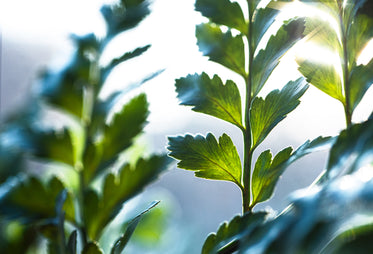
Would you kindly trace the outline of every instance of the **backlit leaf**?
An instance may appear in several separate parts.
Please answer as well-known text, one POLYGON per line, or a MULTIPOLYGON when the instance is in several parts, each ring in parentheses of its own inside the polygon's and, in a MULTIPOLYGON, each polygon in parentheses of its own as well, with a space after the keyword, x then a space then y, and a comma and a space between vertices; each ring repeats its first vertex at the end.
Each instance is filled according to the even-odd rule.
POLYGON ((242 189, 241 180, 241 162, 237 150, 229 136, 227 134, 223 134, 219 139, 219 143, 210 132, 206 137, 206 138, 200 135, 194 137, 190 135, 174 137, 169 137, 169 144, 168 148, 171 152, 169 155, 179 160, 178 167, 189 170, 196 171, 195 174, 198 177, 210 179, 231 181, 237 184, 242 189))
POLYGON ((260 91, 277 65, 278 65, 281 58, 295 43, 304 37, 303 33, 304 29, 304 19, 298 19, 285 22, 283 26, 278 30, 276 34, 271 36, 265 48, 260 50, 253 60, 252 71, 251 75, 252 75, 253 84, 252 91, 252 96, 255 97, 260 91))
POLYGON ((213 24, 201 24, 196 27, 196 35, 198 42, 199 49, 204 55, 209 57, 210 60, 220 64, 234 71, 242 76, 246 76, 245 65, 245 53, 243 40, 241 35, 233 36, 230 30, 224 33, 219 27, 213 24))
POLYGON ((241 100, 239 91, 234 81, 228 80, 225 85, 220 78, 216 75, 211 79, 209 77, 205 72, 200 75, 197 74, 193 75, 188 75, 187 77, 176 80, 176 90, 182 105, 192 106, 194 111, 211 115, 234 124, 240 128, 244 128, 242 125, 241 100))
POLYGON ((247 34, 247 25, 244 18, 242 10, 240 6, 237 2, 233 2, 229 0, 197 0, 195 6, 197 11, 201 12, 203 16, 207 17, 213 22, 220 25, 224 25, 229 27, 234 28, 240 31, 244 34, 247 34))
POLYGON ((102 254, 104 253, 97 242, 91 242, 87 243, 84 247, 82 251, 82 254, 102 254))
POLYGON ((254 22, 253 21, 252 37, 254 48, 256 48, 261 40, 263 36, 268 30, 270 26, 274 23, 275 19, 279 12, 280 11, 273 8, 261 8, 256 11, 254 22))
POLYGON ((255 98, 252 103, 252 107, 250 111, 250 118, 252 133, 252 147, 258 146, 265 138, 276 125, 286 117, 286 115, 296 108, 300 103, 299 99, 304 93, 308 87, 303 78, 300 78, 295 81, 291 81, 287 84, 286 84, 282 90, 275 90, 271 92, 267 95, 265 99, 258 97, 255 98))

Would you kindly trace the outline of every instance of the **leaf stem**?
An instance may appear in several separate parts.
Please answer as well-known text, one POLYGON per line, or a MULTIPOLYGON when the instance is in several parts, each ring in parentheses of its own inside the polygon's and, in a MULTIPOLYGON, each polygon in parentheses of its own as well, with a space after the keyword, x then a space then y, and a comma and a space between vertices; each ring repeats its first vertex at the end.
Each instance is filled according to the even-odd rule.
POLYGON ((248 57, 249 55, 248 64, 248 71, 247 75, 245 79, 246 87, 245 113, 245 130, 243 131, 244 145, 244 156, 243 183, 244 187, 242 195, 243 207, 243 213, 249 212, 251 210, 250 205, 251 194, 250 190, 251 178, 251 171, 252 151, 251 147, 252 143, 250 120, 250 112, 252 97, 251 99, 252 85, 252 66, 254 55, 254 51, 252 41, 252 28, 253 6, 249 0, 248 3, 249 19, 247 40, 248 44, 248 57))
POLYGON ((352 119, 351 104, 350 99, 349 68, 349 62, 347 44, 347 33, 343 19, 344 9, 342 4, 340 4, 339 9, 340 10, 339 15, 339 21, 340 25, 342 42, 343 48, 343 61, 342 65, 343 77, 343 82, 345 98, 345 102, 344 106, 346 122, 346 127, 349 127, 352 123, 352 119))

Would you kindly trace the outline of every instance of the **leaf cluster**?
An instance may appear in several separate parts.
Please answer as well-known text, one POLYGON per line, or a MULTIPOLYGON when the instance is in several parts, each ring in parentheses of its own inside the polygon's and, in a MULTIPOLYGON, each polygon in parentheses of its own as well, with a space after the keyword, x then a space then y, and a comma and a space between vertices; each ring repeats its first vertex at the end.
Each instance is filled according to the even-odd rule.
MULTIPOLYGON (((165 155, 152 155, 147 158, 141 158, 133 165, 124 161, 121 154, 129 149, 134 143, 135 138, 141 134, 146 123, 149 112, 145 93, 137 95, 121 104, 120 99, 127 95, 129 89, 114 93, 106 99, 102 99, 101 93, 111 72, 120 64, 140 56, 148 50, 150 45, 141 46, 114 59, 103 67, 100 61, 101 57, 111 40, 119 34, 135 27, 149 14, 149 2, 144 0, 123 0, 116 5, 104 6, 101 10, 107 26, 107 35, 101 39, 92 34, 81 36, 72 36, 76 49, 69 63, 59 71, 44 71, 37 85, 37 93, 33 99, 33 105, 9 119, 2 129, 0 136, 0 179, 2 183, 0 201, 0 217, 8 223, 1 226, 5 228, 12 223, 20 223, 22 232, 18 237, 20 248, 19 253, 25 253, 30 246, 37 244, 38 234, 48 239, 48 252, 53 253, 78 253, 80 247, 82 253, 103 253, 100 244, 100 239, 104 231, 110 223, 121 211, 123 204, 139 193, 166 169, 171 160, 165 155), (44 162, 51 169, 53 176, 47 180, 42 169, 38 169, 38 175, 32 174, 28 169, 29 161, 35 161, 44 169, 44 162), (63 122, 63 127, 55 126, 47 121, 63 122), (55 119, 46 118, 44 114, 52 114, 55 119), (61 178, 57 175, 68 175, 61 178), (96 189, 99 184, 102 188, 96 189)), ((113 246, 112 253, 121 253, 142 216, 157 204, 152 205, 131 222, 113 246)), ((1 236, 2 251, 13 246, 10 240, 1 236)), ((133 87, 141 85, 145 80, 128 86, 133 87)))

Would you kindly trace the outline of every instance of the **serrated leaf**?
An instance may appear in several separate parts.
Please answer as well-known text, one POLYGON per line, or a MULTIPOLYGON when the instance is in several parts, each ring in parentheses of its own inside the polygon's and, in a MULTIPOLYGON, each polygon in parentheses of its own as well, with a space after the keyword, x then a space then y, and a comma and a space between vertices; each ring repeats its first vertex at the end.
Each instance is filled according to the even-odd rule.
POLYGON ((199 11, 204 16, 208 18, 213 22, 220 25, 224 25, 228 27, 236 29, 244 34, 247 34, 247 26, 242 10, 240 6, 237 2, 232 2, 229 0, 197 0, 195 5, 196 11, 199 11))
POLYGON ((207 24, 201 24, 196 27, 196 32, 197 42, 199 49, 204 55, 209 57, 210 60, 220 64, 243 76, 247 75, 246 74, 245 67, 245 51, 242 36, 238 35, 234 37, 229 29, 225 34, 219 27, 213 24, 205 23, 207 24))
POLYGON ((90 192, 90 200, 85 205, 85 216, 87 223, 87 232, 91 239, 97 239, 104 228, 120 211, 124 202, 135 196, 137 194, 147 185, 158 177, 161 172, 163 172, 171 161, 171 159, 164 155, 160 156, 155 155, 147 159, 139 159, 135 166, 132 166, 128 164, 124 165, 117 176, 109 174, 105 177, 102 196, 98 197, 94 192, 90 192))
POLYGON ((133 138, 139 134, 140 134, 146 122, 146 119, 148 115, 148 105, 145 94, 141 94, 134 98, 129 102, 123 106, 122 110, 114 115, 113 120, 105 127, 102 144, 103 150, 103 160, 109 160, 116 156, 125 149, 129 147, 132 143, 133 138))
POLYGON ((303 144, 295 151, 292 154, 292 148, 290 147, 286 148, 281 151, 272 159, 272 155, 269 150, 262 152, 256 161, 252 177, 252 196, 253 194, 252 206, 258 203, 263 202, 271 198, 275 187, 280 177, 286 168, 292 163, 298 159, 310 153, 326 149, 330 147, 334 142, 334 138, 326 137, 319 137, 311 141, 307 141, 303 144))
POLYGON ((352 113, 354 109, 355 109, 360 102, 367 90, 369 89, 373 82, 373 59, 366 65, 362 65, 356 66, 351 70, 350 75, 349 85, 350 105, 349 104, 352 113))
POLYGON ((257 96, 260 91, 277 65, 278 65, 281 58, 295 43, 304 37, 303 33, 304 29, 304 19, 296 19, 284 23, 284 25, 278 30, 276 34, 271 36, 265 48, 260 50, 253 60, 252 69, 252 74, 251 72, 253 82, 252 89, 252 97, 257 96))
POLYGON ((332 64, 320 63, 314 63, 310 61, 306 60, 297 60, 299 67, 298 69, 308 82, 325 93, 334 98, 344 103, 344 96, 342 90, 342 81, 340 75, 332 64))
POLYGON ((286 115, 296 108, 300 103, 299 99, 304 93, 308 87, 303 78, 300 78, 295 81, 291 81, 284 86, 282 90, 275 90, 271 92, 267 95, 265 99, 257 97, 253 100, 252 105, 250 112, 250 121, 252 132, 252 147, 254 148, 259 145, 276 125, 286 117, 286 115))
POLYGON ((84 247, 82 251, 82 254, 102 254, 104 253, 97 242, 91 242, 87 243, 84 247))
MULTIPOLYGON (((27 222, 34 222, 43 219, 52 218, 56 216, 55 205, 59 195, 65 188, 62 183, 58 178, 54 177, 49 180, 48 184, 44 185, 38 178, 31 177, 26 180, 20 181, 13 186, 11 186, 7 192, 0 197, 0 204, 2 207, 0 214, 5 217, 22 219, 27 222)), ((71 195, 68 195, 66 201, 63 206, 63 209, 66 215, 66 219, 73 222, 75 221, 75 213, 74 204, 71 195)))
POLYGON ((253 194, 252 204, 256 204, 268 200, 272 195, 275 186, 279 178, 283 172, 284 168, 279 166, 289 159, 293 148, 288 147, 283 150, 276 155, 272 162, 272 155, 269 150, 262 152, 258 158, 255 165, 252 178, 252 196, 253 194))
POLYGON ((263 212, 257 213, 247 213, 242 216, 237 216, 232 219, 229 223, 225 222, 220 226, 217 232, 210 234, 203 245, 202 254, 228 253, 233 253, 233 251, 237 250, 240 245, 240 235, 245 234, 249 234, 259 227, 264 223, 267 213, 263 212), (225 252, 222 252, 223 248, 225 252))
POLYGON ((242 125, 241 100, 240 93, 234 81, 228 80, 225 85, 220 78, 216 75, 211 79, 205 72, 200 75, 197 74, 193 75, 189 75, 185 78, 176 79, 176 90, 182 105, 193 106, 192 110, 214 116, 231 123, 242 129, 244 128, 242 125))
POLYGON ((127 1, 123 0, 120 4, 114 5, 106 5, 101 8, 101 12, 106 22, 107 28, 107 38, 109 39, 119 33, 135 27, 150 13, 149 6, 149 2, 145 0, 135 0, 127 1))
POLYGON ((134 218, 128 223, 125 233, 122 236, 116 240, 112 248, 110 253, 113 254, 121 254, 123 250, 127 244, 132 235, 141 219, 143 215, 150 211, 152 209, 159 204, 160 201, 154 201, 149 207, 134 218))
POLYGON ((232 141, 227 134, 223 134, 219 139, 219 143, 210 132, 206 137, 206 138, 200 135, 194 137, 190 135, 174 137, 169 137, 169 143, 168 150, 171 151, 169 155, 179 160, 178 167, 184 169, 196 171, 195 174, 198 177, 210 179, 231 181, 237 184, 242 189, 241 180, 241 162, 237 150, 232 141))
POLYGON ((274 23, 275 19, 279 12, 280 11, 273 8, 261 8, 256 11, 256 12, 253 23, 252 34, 253 47, 254 49, 257 47, 261 40, 263 36, 268 30, 270 26, 274 23))

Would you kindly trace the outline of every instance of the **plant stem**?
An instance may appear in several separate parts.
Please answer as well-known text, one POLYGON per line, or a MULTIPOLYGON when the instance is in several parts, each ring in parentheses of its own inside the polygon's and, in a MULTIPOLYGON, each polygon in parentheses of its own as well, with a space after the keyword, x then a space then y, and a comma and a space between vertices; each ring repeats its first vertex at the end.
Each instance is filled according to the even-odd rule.
POLYGON ((252 5, 250 5, 250 1, 248 1, 249 20, 247 41, 248 43, 248 53, 249 57, 248 64, 248 71, 247 76, 245 80, 246 86, 245 114, 245 131, 243 131, 244 145, 244 164, 243 181, 244 189, 242 194, 243 208, 243 213, 249 212, 251 210, 250 205, 251 194, 250 190, 251 170, 252 152, 251 147, 252 143, 250 120, 250 110, 252 98, 251 99, 252 85, 252 64, 254 55, 254 51, 252 43, 252 20, 253 14, 252 5))
POLYGON ((344 9, 342 4, 340 4, 339 9, 340 10, 339 15, 339 21, 340 25, 342 42, 343 48, 343 61, 342 65, 343 77, 343 82, 345 98, 344 108, 345 112, 346 123, 346 127, 349 127, 352 123, 352 117, 350 97, 349 70, 349 59, 347 45, 347 33, 343 20, 344 9))

